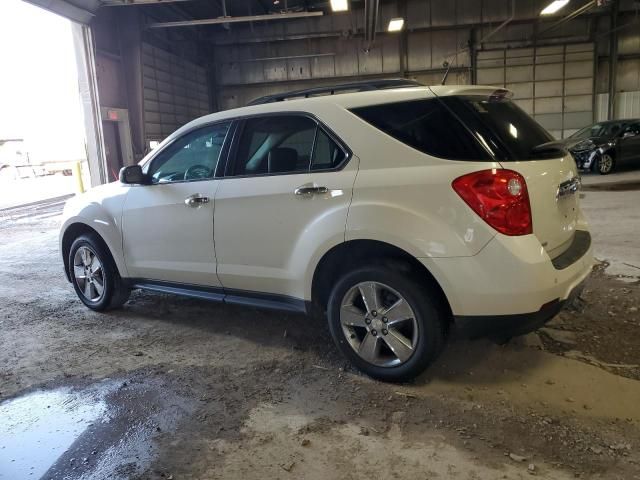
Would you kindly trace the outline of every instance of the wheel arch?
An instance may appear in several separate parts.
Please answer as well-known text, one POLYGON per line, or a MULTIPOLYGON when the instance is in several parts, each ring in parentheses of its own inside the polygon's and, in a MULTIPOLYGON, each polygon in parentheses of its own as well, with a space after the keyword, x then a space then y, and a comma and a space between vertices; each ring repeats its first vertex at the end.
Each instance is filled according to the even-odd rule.
MULTIPOLYGON (((119 270, 118 265, 112 251, 99 232, 85 223, 81 222, 75 222, 66 226, 61 238, 61 250, 66 278, 71 281, 68 258, 73 242, 80 236, 84 234, 95 234, 98 239, 107 252, 111 255, 111 259, 119 270)), ((118 272, 122 277, 122 271, 118 272)))
POLYGON ((383 264, 390 264, 408 274, 414 275, 433 289, 439 302, 446 313, 451 319, 451 308, 448 300, 442 288, 434 276, 424 265, 408 252, 394 245, 382 241, 374 240, 357 239, 340 243, 329 250, 321 257, 313 273, 311 289, 311 302, 314 310, 324 312, 332 287, 338 278, 349 270, 368 263, 383 264))

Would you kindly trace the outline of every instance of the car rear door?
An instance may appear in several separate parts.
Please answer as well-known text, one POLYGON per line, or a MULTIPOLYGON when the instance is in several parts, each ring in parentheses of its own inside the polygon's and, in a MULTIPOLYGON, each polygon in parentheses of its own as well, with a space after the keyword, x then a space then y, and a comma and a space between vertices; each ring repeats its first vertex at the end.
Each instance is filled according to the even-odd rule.
POLYGON ((349 203, 358 163, 335 136, 310 116, 297 114, 273 114, 249 118, 241 122, 234 139, 230 161, 216 194, 215 205, 215 242, 217 258, 217 274, 228 296, 240 290, 276 294, 302 299, 304 295, 304 276, 315 248, 344 240, 344 232, 349 203))

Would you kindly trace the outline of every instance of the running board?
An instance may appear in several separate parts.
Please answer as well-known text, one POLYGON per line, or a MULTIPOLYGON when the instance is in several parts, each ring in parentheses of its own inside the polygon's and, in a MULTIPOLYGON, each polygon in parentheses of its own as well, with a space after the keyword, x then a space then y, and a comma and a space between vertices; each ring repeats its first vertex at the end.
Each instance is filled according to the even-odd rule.
POLYGON ((152 281, 145 279, 129 279, 128 283, 131 287, 160 293, 165 293, 200 299, 222 303, 240 305, 268 309, 308 314, 307 301, 283 295, 261 293, 241 290, 227 289, 220 287, 204 287, 195 285, 169 282, 152 281))

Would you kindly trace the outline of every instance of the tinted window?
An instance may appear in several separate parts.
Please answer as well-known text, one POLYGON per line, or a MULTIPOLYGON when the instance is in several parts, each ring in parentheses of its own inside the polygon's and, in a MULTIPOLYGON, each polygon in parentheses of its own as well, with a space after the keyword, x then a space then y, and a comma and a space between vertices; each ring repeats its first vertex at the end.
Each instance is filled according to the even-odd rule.
POLYGON ((636 135, 640 135, 640 121, 639 123, 635 123, 628 125, 625 129, 625 133, 628 132, 630 132, 636 135))
POLYGON ((621 131, 620 130, 624 127, 625 123, 617 123, 609 122, 605 123, 595 124, 591 126, 584 128, 573 134, 570 138, 579 139, 585 139, 594 137, 611 136, 621 131))
POLYGON ((502 161, 509 161, 528 160, 536 158, 535 147, 555 140, 548 132, 514 103, 505 99, 492 99, 485 97, 465 97, 452 96, 442 97, 441 101, 472 131, 478 142, 487 148, 498 159, 502 161))
POLYGON ((437 99, 415 101, 386 104, 353 109, 352 112, 387 134, 424 153, 445 159, 462 160, 479 160, 490 159, 489 155, 473 137, 469 131, 460 123, 446 106, 437 99))
POLYGON ((305 116, 268 116, 246 120, 238 144, 233 175, 249 175, 299 172, 309 171, 310 163, 316 128, 316 122, 305 116))
POLYGON ((345 158, 346 154, 320 127, 317 132, 315 143, 315 147, 312 159, 311 170, 322 170, 334 168, 341 164, 345 158))
POLYGON ((313 128, 306 128, 288 137, 280 144, 278 148, 286 148, 295 150, 298 156, 298 163, 303 166, 305 166, 309 164, 311 157, 311 151, 313 147, 314 138, 316 133, 316 127, 314 123, 313 128))
POLYGON ((163 183, 179 181, 204 179, 213 177, 230 123, 226 123, 207 126, 190 132, 169 145, 152 160, 147 173, 151 176, 153 183, 163 183))

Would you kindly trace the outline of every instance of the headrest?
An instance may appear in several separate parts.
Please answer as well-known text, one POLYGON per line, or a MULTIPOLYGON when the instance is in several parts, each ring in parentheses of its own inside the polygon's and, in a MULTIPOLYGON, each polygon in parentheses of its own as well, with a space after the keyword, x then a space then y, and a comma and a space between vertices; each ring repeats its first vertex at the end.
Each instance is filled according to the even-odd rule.
POLYGON ((273 148, 268 155, 268 172, 271 173, 295 171, 297 166, 298 156, 297 151, 292 148, 273 148))

